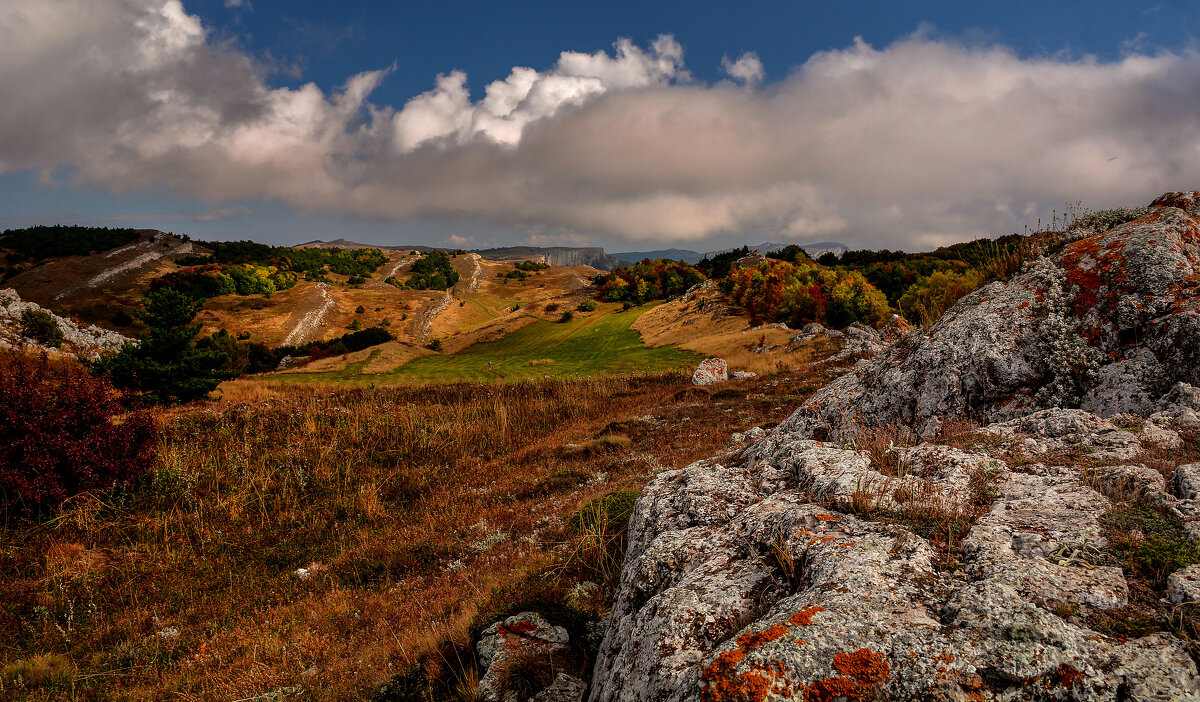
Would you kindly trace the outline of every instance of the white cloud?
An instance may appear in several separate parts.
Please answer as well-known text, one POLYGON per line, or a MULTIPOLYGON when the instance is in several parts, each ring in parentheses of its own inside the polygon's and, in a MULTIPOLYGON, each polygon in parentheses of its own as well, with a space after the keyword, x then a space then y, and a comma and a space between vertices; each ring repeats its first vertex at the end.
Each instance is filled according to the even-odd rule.
POLYGON ((722 69, 727 75, 748 85, 756 85, 762 82, 765 75, 763 64, 755 52, 746 52, 734 62, 727 56, 722 57, 722 69))
POLYGON ((667 84, 674 79, 686 77, 682 70, 683 49, 671 36, 660 36, 645 52, 624 38, 615 43, 615 57, 601 51, 591 54, 564 52, 553 69, 543 72, 524 67, 515 67, 508 77, 485 86, 485 99, 471 103, 465 72, 457 71, 438 76, 435 89, 411 99, 394 118, 396 143, 400 151, 407 152, 429 142, 442 140, 442 145, 465 144, 480 135, 505 146, 517 146, 526 125, 537 120, 552 117, 564 107, 580 105, 611 90, 624 90, 667 84))
POLYGON ((215 42, 177 0, 58 0, 52 3, 5 3, 0 14, 0 172, 67 169, 79 182, 117 192, 163 188, 225 206, 228 201, 281 200, 304 212, 331 212, 381 218, 475 219, 569 240, 698 241, 725 233, 841 239, 853 244, 912 248, 1021 229, 1032 213, 1084 198, 1087 205, 1139 204, 1164 190, 1200 187, 1200 56, 1196 52, 1129 54, 1114 62, 1064 57, 1022 58, 1003 47, 972 48, 918 34, 879 49, 862 42, 815 55, 782 81, 760 85, 761 65, 747 53, 726 68, 740 83, 698 84, 686 70, 679 42, 663 36, 644 49, 621 39, 611 52, 565 53, 548 69, 516 67, 472 101, 463 72, 452 70, 398 109, 369 101, 388 70, 361 73, 330 95, 312 84, 276 89, 264 81, 266 70, 228 44, 215 42))

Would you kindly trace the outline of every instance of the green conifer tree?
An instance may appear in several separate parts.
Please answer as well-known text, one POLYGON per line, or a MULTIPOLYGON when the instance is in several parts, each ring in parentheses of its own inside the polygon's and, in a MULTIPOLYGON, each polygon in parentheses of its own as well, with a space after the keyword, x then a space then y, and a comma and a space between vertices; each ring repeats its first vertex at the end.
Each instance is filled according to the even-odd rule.
POLYGON ((201 350, 192 342, 202 327, 192 322, 204 303, 169 287, 148 293, 144 299, 145 310, 134 312, 150 329, 138 345, 127 344, 116 354, 93 363, 93 372, 108 373, 115 385, 135 390, 148 400, 163 404, 180 403, 203 398, 222 381, 236 377, 236 372, 219 370, 227 359, 219 349, 201 350))

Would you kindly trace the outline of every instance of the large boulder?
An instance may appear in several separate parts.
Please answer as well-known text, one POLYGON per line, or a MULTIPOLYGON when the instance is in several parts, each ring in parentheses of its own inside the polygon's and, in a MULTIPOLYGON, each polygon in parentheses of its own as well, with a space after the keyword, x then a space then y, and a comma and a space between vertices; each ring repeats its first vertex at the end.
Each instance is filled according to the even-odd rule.
POLYGON ((1200 196, 1195 192, 1165 196, 1144 217, 1067 244, 1054 255, 1040 258, 1008 282, 993 282, 964 297, 929 329, 905 336, 878 356, 814 395, 787 423, 788 430, 815 438, 843 438, 854 435, 859 427, 875 425, 909 426, 924 437, 934 435, 944 417, 968 417, 984 423, 1011 419, 1045 407, 1078 407, 1105 417, 1121 413, 1150 413, 1179 382, 1200 385, 1200 223, 1194 203, 1200 196))
MULTIPOLYGON (((643 492, 630 523, 628 551, 609 628, 595 667, 590 701, 717 700, 1200 700, 1200 676, 1184 642, 1163 632, 1130 641, 1098 633, 1075 613, 1117 610, 1129 603, 1129 588, 1120 568, 1095 564, 1095 554, 1106 545, 1100 523, 1111 502, 1090 486, 1077 466, 1034 463, 1011 468, 990 456, 932 444, 896 450, 903 471, 886 474, 866 452, 830 446, 777 429, 736 453, 659 475, 643 492), (950 515, 975 503, 982 485, 995 495, 962 540, 962 561, 953 568, 940 567, 935 545, 901 525, 867 520, 849 512, 876 509, 892 513, 915 501, 950 515)), ((1074 414, 1004 428, 1035 455, 1051 456, 1078 446, 1126 448, 1107 421, 1074 414)))
MULTIPOLYGON (((1200 419, 1200 192, 1168 194, 1135 220, 1098 234, 1078 228, 1054 255, 1041 257, 1008 283, 994 282, 964 298, 930 329, 909 333, 818 393, 774 430, 738 436, 725 454, 656 477, 641 494, 629 524, 628 551, 610 621, 594 670, 590 701, 853 700, 1106 700, 1200 700, 1200 674, 1186 642, 1166 631, 1124 639, 1101 624, 1145 604, 1145 581, 1130 582, 1107 554, 1114 500, 1159 508, 1200 541, 1200 464, 1177 466, 1169 482, 1161 472, 1163 451, 1200 419), (932 443, 896 447, 905 432, 932 438, 950 417, 976 419, 985 428, 961 443, 971 450, 932 443), (965 532, 947 544, 950 523, 965 532), (889 432, 861 430, 889 425, 889 432)), ((1200 576, 1194 568, 1173 575, 1166 594, 1173 602, 1192 602, 1200 576)), ((862 329, 846 333, 852 341, 879 343, 862 329)))

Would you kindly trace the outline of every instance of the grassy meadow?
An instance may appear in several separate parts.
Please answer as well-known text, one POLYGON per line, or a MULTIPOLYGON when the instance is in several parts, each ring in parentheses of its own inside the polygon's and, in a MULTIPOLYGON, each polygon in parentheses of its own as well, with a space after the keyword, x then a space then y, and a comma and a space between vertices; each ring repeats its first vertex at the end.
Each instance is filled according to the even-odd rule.
MULTIPOLYGON (((379 695, 382 686, 432 685, 438 699, 470 699, 475 668, 469 637, 500 615, 534 607, 568 623, 587 666, 588 626, 603 617, 620 562, 623 525, 633 498, 650 476, 720 451, 734 431, 778 422, 792 411, 819 381, 805 374, 731 383, 716 391, 694 388, 682 373, 524 382, 344 390, 276 384, 267 400, 188 406, 164 413, 157 465, 132 488, 115 494, 74 497, 60 512, 33 521, 7 515, 0 558, 0 698, 19 700, 321 700, 429 698, 379 695)), ((560 359, 586 359, 589 327, 600 319, 545 327, 559 333, 560 359)), ((530 355, 546 354, 545 347, 527 341, 530 355)))
POLYGON ((270 376, 272 380, 339 385, 370 385, 463 382, 509 382, 532 379, 560 379, 601 376, 690 371, 704 357, 699 354, 670 347, 649 348, 644 346, 640 334, 630 328, 650 307, 620 312, 617 305, 608 304, 591 313, 574 312, 574 318, 567 322, 553 322, 540 319, 509 333, 499 340, 474 344, 453 354, 440 354, 414 359, 389 372, 375 373, 363 372, 373 359, 371 354, 338 370, 270 376))

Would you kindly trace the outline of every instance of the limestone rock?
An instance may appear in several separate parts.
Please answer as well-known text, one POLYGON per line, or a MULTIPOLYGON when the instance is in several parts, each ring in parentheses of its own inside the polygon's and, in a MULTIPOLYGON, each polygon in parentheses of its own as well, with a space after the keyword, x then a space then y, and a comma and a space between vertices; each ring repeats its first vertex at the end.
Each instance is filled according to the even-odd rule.
POLYGON ((1143 452, 1138 437, 1093 414, 1079 410, 1050 409, 1036 412, 1020 418, 987 426, 980 430, 985 434, 1010 440, 1000 446, 1009 451, 1015 449, 1029 456, 1041 457, 1074 453, 1085 454, 1097 460, 1129 460, 1143 452))
POLYGON ((942 418, 970 416, 987 423, 1011 419, 1038 409, 1077 406, 1104 417, 1125 412, 1148 414, 1177 383, 1200 384, 1200 222, 1195 211, 1160 205, 1147 216, 1067 244, 1052 256, 1042 257, 1008 282, 993 282, 964 297, 931 327, 904 337, 872 360, 818 392, 787 421, 790 430, 816 438, 851 437, 859 426, 913 426, 921 436, 934 436, 942 418))
POLYGON ((752 378, 757 377, 757 373, 748 371, 734 371, 730 374, 730 378, 736 380, 748 379, 752 378))
POLYGON ((1144 465, 1100 465, 1089 470, 1092 480, 1099 485, 1102 492, 1107 495, 1118 496, 1126 500, 1140 500, 1150 503, 1162 502, 1164 496, 1168 494, 1165 479, 1161 473, 1144 465))
POLYGON ((1173 604, 1200 602, 1200 565, 1191 565, 1168 576, 1166 595, 1168 601, 1173 604))
POLYGON ((736 267, 754 267, 766 261, 766 257, 762 251, 756 249, 751 251, 746 255, 736 260, 733 265, 736 267))
MULTIPOLYGON (((1107 564, 1104 519, 1115 499, 1140 501, 1182 518, 1189 532, 1200 538, 1200 464, 1178 466, 1169 484, 1143 455, 1142 442, 1170 445, 1178 434, 1168 429, 1200 418, 1200 192, 1168 196, 1138 220, 1069 242, 1007 283, 995 282, 966 296, 931 328, 889 337, 855 326, 843 333, 847 343, 886 346, 880 354, 818 392, 775 430, 737 435, 723 454, 656 477, 641 494, 629 523, 628 550, 608 627, 596 661, 590 700, 932 700, 949 702, 1039 700, 1200 700, 1200 674, 1183 641, 1165 631, 1129 641, 1090 628, 1094 613, 1130 605, 1130 588, 1121 569, 1107 564), (932 438, 947 418, 971 418, 984 424, 980 446, 970 451, 941 445, 849 447, 863 427, 890 425, 932 438), (957 551, 925 538, 953 521, 966 530, 957 551), (1121 413, 1133 420, 1153 414, 1139 436, 1105 419, 1121 413)), ((1191 568, 1172 575, 1170 598, 1182 602, 1200 598, 1191 568)))
POLYGON ((587 690, 587 683, 576 677, 560 672, 551 685, 533 697, 530 702, 580 702, 587 690))
POLYGON ((1166 449, 1176 449, 1182 446, 1182 440, 1177 432, 1162 427, 1152 421, 1147 421, 1143 423, 1140 433, 1141 439, 1145 442, 1159 446, 1166 449))
POLYGON ((807 441, 778 429, 720 461, 704 461, 659 476, 643 492, 630 523, 629 550, 608 631, 596 664, 591 701, 735 699, 739 690, 765 690, 762 699, 832 699, 834 689, 854 689, 861 699, 962 700, 1059 699, 1068 687, 1075 700, 1115 700, 1140 664, 1138 685, 1153 699, 1197 700, 1200 681, 1181 641, 1158 635, 1124 643, 1054 614, 1056 602, 1092 609, 1122 607, 1129 599, 1121 569, 1091 563, 1104 543, 1100 522, 1110 502, 1085 484, 1078 468, 1035 464, 1015 473, 989 456, 931 444, 899 450, 893 475, 884 474, 866 453, 807 441), (910 500, 928 500, 930 509, 954 510, 973 498, 972 477, 992 484, 997 499, 966 535, 962 569, 945 573, 934 566, 935 552, 926 540, 899 525, 865 521, 836 508, 899 509, 910 500))
POLYGON ((705 358, 696 369, 692 377, 692 384, 699 386, 704 386, 726 381, 728 378, 728 367, 727 363, 723 358, 705 358))
POLYGON ((1195 500, 1200 499, 1200 463, 1177 465, 1173 476, 1174 488, 1178 497, 1183 500, 1195 500))
MULTIPOLYGON (((126 344, 139 342, 118 333, 92 325, 81 325, 70 319, 50 313, 53 320, 63 334, 66 345, 58 351, 66 351, 85 358, 97 358, 101 353, 117 351, 126 344)), ((21 336, 21 314, 27 309, 50 311, 35 303, 23 301, 14 289, 0 289, 0 348, 21 344, 36 346, 36 341, 21 336)))
MULTIPOLYGON (((565 628, 551 625, 535 612, 522 612, 495 623, 485 630, 476 646, 479 661, 485 672, 479 683, 479 699, 484 702, 521 702, 513 692, 506 690, 505 677, 507 665, 525 656, 547 656, 564 650, 569 638, 565 628)), ((547 700, 560 698, 548 696, 547 700)))

